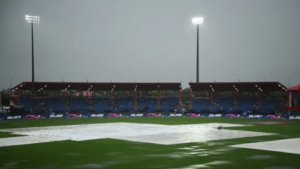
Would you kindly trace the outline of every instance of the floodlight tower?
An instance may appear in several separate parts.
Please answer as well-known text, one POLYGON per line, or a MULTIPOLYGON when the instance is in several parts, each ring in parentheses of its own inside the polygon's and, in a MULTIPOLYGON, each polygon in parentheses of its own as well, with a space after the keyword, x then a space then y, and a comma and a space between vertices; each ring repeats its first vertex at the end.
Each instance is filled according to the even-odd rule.
POLYGON ((203 23, 203 18, 201 17, 195 17, 197 18, 193 18, 192 21, 193 24, 197 25, 197 56, 196 71, 196 82, 199 83, 199 25, 203 23))
POLYGON ((25 15, 25 20, 29 23, 31 24, 31 32, 32 48, 32 90, 31 88, 32 96, 32 113, 33 115, 35 111, 34 105, 35 107, 34 97, 35 99, 34 92, 34 46, 33 29, 33 24, 38 24, 40 22, 40 18, 39 16, 35 16, 25 15))

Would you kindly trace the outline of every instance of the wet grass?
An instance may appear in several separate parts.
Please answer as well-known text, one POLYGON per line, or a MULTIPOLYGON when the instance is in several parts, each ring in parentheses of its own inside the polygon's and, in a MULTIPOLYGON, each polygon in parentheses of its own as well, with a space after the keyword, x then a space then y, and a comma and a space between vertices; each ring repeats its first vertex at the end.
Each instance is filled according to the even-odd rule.
POLYGON ((0 132, 0 138, 4 138, 13 137, 17 137, 22 135, 18 135, 6 132, 0 132))
MULTIPOLYGON (((233 148, 228 146, 238 144, 282 139, 300 137, 300 121, 294 121, 294 123, 286 124, 258 125, 241 127, 227 128, 228 129, 252 131, 258 131, 274 133, 278 133, 278 135, 213 141, 201 143, 194 143, 171 145, 159 145, 111 139, 104 139, 84 141, 61 141, 28 145, 5 147, 0 147, 0 168, 20 168, 45 169, 58 168, 69 169, 96 168, 119 169, 129 168, 132 169, 165 169, 169 168, 186 169, 206 168, 227 169, 243 169, 264 168, 268 169, 283 168, 300 168, 300 164, 298 161, 300 155, 267 151, 238 148, 233 148)), ((169 124, 173 125, 178 124, 219 123, 237 123, 244 124, 249 122, 262 121, 269 121, 258 119, 240 119, 218 118, 194 118, 162 117, 160 118, 123 118, 57 119, 33 120, 20 120, 0 122, 0 128, 10 128, 29 127, 48 126, 65 125, 86 124, 116 122, 130 122, 141 123, 164 124, 169 124)))

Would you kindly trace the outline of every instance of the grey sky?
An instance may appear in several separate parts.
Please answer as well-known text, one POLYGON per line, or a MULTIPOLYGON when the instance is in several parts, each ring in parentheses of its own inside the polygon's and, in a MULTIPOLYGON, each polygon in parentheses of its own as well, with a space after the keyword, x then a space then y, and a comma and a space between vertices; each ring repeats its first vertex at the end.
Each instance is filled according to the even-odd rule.
POLYGON ((188 82, 196 80, 196 26, 192 25, 191 19, 196 16, 204 16, 204 24, 200 26, 200 82, 222 81, 250 81, 278 81, 288 86, 290 76, 292 85, 300 84, 300 21, 300 0, 294 0, 146 0, 0 0, 0 89, 9 87, 11 77, 14 85, 24 81, 31 81, 31 44, 30 25, 25 20, 24 15, 37 15, 41 17, 41 23, 34 26, 35 44, 35 77, 40 81, 72 81, 111 82, 158 82, 177 82, 182 81, 184 87, 188 87, 188 82))

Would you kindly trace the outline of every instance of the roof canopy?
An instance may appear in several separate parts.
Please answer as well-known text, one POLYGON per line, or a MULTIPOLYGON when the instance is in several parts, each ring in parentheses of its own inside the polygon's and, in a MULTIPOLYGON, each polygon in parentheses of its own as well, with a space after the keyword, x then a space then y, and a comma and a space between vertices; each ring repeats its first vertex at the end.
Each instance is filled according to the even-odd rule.
POLYGON ((288 89, 290 91, 300 91, 300 84, 296 86, 294 86, 288 89))
POLYGON ((250 92, 260 90, 265 92, 268 91, 278 91, 282 89, 287 90, 287 89, 285 86, 278 82, 217 82, 219 83, 213 82, 207 82, 203 83, 189 83, 192 90, 195 91, 208 91, 212 90, 217 91, 231 91, 235 89, 239 91, 246 91, 250 92))
MULTIPOLYGON (((90 91, 99 90, 112 90, 113 88, 116 90, 135 90, 136 87, 137 89, 138 90, 158 90, 156 89, 165 90, 179 90, 181 87, 181 83, 119 83, 109 82, 105 83, 91 82, 35 82, 35 90, 56 90, 58 91, 67 89, 70 90, 90 91)), ((32 84, 32 82, 23 82, 18 85, 12 88, 12 90, 17 90, 20 86, 20 90, 31 90, 32 84)))

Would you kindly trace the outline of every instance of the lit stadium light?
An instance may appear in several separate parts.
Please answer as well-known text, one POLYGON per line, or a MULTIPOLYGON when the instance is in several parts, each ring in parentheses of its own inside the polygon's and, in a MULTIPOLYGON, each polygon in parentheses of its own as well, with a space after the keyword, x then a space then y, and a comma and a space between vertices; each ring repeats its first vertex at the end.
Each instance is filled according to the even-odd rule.
POLYGON ((38 24, 40 21, 40 17, 39 16, 35 16, 25 15, 25 20, 29 23, 34 23, 38 24))
POLYGON ((68 89, 70 86, 71 85, 68 85, 68 89))
POLYGON ((235 85, 232 86, 235 88, 235 85))
POLYGON ((203 22, 203 18, 201 17, 196 17, 198 18, 193 18, 192 21, 193 24, 198 25, 202 24, 203 22))
POLYGON ((22 87, 24 85, 19 86, 22 87))
POLYGON ((257 85, 254 86, 259 87, 257 85))
POLYGON ((47 85, 43 86, 46 87, 47 87, 47 85))
POLYGON ((278 84, 279 87, 282 87, 280 86, 282 85, 278 84))
POLYGON ((90 86, 93 87, 93 85, 90 86))

